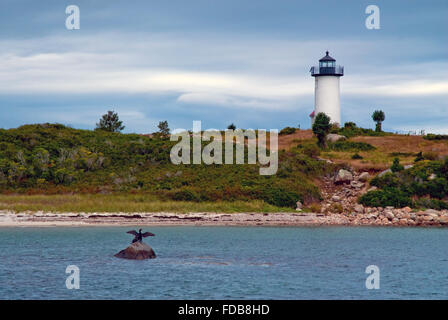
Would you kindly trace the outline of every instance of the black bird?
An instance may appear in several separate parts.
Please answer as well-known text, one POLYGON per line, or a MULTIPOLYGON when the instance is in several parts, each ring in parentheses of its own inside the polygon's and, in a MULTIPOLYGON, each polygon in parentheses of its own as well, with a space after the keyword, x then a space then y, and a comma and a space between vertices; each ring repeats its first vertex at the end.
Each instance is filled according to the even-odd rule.
POLYGON ((125 233, 127 233, 131 234, 135 236, 133 240, 132 239, 132 243, 137 242, 137 241, 142 242, 142 238, 145 237, 151 236, 155 236, 155 234, 148 232, 146 232, 142 234, 142 229, 138 229, 140 230, 138 232, 134 230, 132 230, 125 233))

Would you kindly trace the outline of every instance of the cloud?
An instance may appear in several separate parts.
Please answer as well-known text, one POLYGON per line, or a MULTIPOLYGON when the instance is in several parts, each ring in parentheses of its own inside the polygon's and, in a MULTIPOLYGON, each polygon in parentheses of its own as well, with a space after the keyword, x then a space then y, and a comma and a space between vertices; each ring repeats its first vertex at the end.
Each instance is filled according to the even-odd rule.
MULTIPOLYGON (((431 102, 440 110, 439 117, 447 114, 441 106, 447 106, 448 84, 446 73, 448 62, 445 58, 429 60, 425 58, 447 50, 438 43, 423 39, 405 39, 383 38, 374 42, 342 38, 337 40, 280 39, 267 36, 254 38, 249 35, 152 33, 139 34, 121 33, 102 33, 74 36, 72 32, 69 36, 55 35, 40 38, 17 40, 0 40, 0 95, 41 96, 62 96, 134 95, 169 96, 176 105, 187 107, 192 110, 201 107, 242 109, 276 112, 306 111, 305 119, 313 104, 314 80, 308 72, 311 65, 316 64, 326 49, 330 48, 338 63, 345 66, 345 75, 341 80, 341 97, 343 101, 365 100, 373 105, 378 101, 393 101, 395 105, 390 107, 398 112, 412 107, 416 115, 421 109, 421 105, 400 103, 400 100, 431 98, 431 102), (403 51, 408 52, 403 59, 403 51)), ((120 116, 129 123, 143 129, 150 120, 139 107, 121 105, 120 116)), ((74 123, 88 124, 106 110, 93 110, 83 116, 75 112, 65 111, 53 119, 72 119, 74 123)), ((344 107, 346 114, 361 114, 344 107)))

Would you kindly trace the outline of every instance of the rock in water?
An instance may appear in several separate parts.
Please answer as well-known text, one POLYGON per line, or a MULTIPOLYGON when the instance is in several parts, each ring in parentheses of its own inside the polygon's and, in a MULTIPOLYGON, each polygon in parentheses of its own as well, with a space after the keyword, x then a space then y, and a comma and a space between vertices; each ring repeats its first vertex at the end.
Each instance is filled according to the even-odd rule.
POLYGON ((133 243, 130 246, 116 254, 114 256, 119 258, 130 259, 138 260, 151 259, 156 258, 156 255, 152 248, 146 244, 138 241, 133 243))

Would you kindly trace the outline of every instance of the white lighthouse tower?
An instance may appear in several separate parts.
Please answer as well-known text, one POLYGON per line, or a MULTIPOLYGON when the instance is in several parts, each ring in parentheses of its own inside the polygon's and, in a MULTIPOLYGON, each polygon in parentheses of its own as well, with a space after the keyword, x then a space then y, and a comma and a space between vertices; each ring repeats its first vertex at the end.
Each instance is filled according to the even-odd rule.
POLYGON ((328 51, 326 51, 326 55, 321 59, 319 61, 319 66, 313 66, 310 71, 312 76, 315 77, 315 106, 314 111, 310 114, 311 120, 312 126, 318 113, 322 112, 329 116, 332 124, 333 123, 341 124, 340 115, 340 77, 344 75, 344 70, 343 66, 336 65, 336 60, 330 56, 328 51))

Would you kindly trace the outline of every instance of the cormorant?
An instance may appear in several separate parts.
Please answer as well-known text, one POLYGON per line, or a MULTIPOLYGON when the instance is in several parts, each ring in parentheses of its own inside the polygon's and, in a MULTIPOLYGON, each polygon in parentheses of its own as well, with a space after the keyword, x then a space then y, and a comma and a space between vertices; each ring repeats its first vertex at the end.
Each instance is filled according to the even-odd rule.
POLYGON ((151 236, 155 236, 155 234, 148 232, 146 232, 142 234, 142 229, 138 229, 140 230, 138 232, 134 230, 132 230, 125 233, 127 233, 131 234, 135 236, 133 240, 132 239, 132 243, 137 242, 137 241, 142 242, 142 238, 145 237, 151 236))

